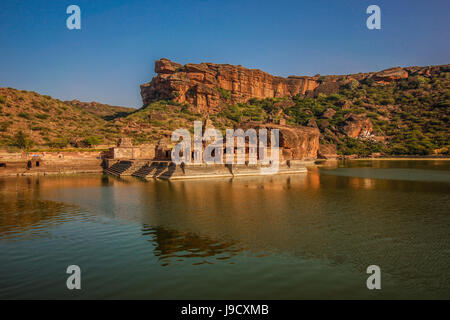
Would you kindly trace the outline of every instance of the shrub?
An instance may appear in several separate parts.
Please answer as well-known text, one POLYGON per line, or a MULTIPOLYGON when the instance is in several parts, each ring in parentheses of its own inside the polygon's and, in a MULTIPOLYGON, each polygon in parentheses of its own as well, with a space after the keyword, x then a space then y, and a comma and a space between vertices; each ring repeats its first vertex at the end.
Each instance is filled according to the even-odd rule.
POLYGON ((10 126, 10 122, 3 122, 1 123, 0 124, 0 132, 6 132, 9 126, 10 126))
POLYGON ((226 100, 230 99, 231 97, 231 93, 227 90, 223 88, 217 87, 216 89, 219 93, 222 98, 226 100))
POLYGON ((34 142, 30 139, 29 139, 27 134, 26 134, 21 130, 14 135, 14 136, 12 140, 12 145, 15 146, 16 146, 22 149, 27 149, 32 147, 33 143, 34 142))
POLYGON ((64 148, 69 144, 69 140, 66 138, 58 138, 48 143, 48 146, 52 148, 55 148, 60 149, 64 148))
POLYGON ((223 116, 233 121, 237 122, 241 121, 242 115, 242 113, 238 105, 231 105, 223 111, 221 112, 221 116, 223 116))
POLYGON ((97 136, 89 136, 82 141, 91 147, 99 144, 102 142, 102 138, 97 136))
POLYGON ((49 115, 47 114, 38 114, 37 113, 36 118, 44 120, 49 118, 49 115))
POLYGON ((18 112, 18 116, 28 120, 29 120, 33 117, 29 114, 24 112, 20 112, 19 114, 18 112))

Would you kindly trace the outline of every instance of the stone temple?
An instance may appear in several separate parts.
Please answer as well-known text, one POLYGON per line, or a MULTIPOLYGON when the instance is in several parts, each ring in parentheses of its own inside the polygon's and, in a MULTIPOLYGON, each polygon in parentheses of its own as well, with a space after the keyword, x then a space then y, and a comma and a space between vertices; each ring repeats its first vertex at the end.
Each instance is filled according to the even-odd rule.
MULTIPOLYGON (((195 162, 176 164, 172 159, 172 151, 177 142, 170 142, 162 139, 156 144, 133 146, 130 139, 122 137, 116 147, 110 149, 104 158, 105 173, 120 176, 133 176, 146 179, 154 178, 167 179, 179 179, 240 176, 247 175, 259 175, 272 165, 259 159, 259 153, 246 142, 245 144, 244 163, 240 164, 236 161, 232 164, 225 164, 226 151, 224 142, 224 148, 219 151, 223 157, 223 163, 193 163, 195 162), (257 156, 256 164, 250 161, 250 154, 257 156)), ((317 157, 319 146, 319 129, 310 127, 293 127, 278 123, 245 122, 241 124, 240 129, 247 130, 251 128, 257 130, 266 128, 269 138, 271 130, 275 129, 279 130, 278 166, 277 174, 306 172, 306 165, 312 165, 317 157)), ((202 133, 213 125, 207 117, 203 124, 202 133)), ((192 158, 199 157, 195 153, 192 140, 192 158)), ((209 143, 202 142, 202 152, 209 143)), ((271 157, 269 145, 266 156, 271 157)), ((234 153, 236 157, 238 151, 235 146, 234 153)))

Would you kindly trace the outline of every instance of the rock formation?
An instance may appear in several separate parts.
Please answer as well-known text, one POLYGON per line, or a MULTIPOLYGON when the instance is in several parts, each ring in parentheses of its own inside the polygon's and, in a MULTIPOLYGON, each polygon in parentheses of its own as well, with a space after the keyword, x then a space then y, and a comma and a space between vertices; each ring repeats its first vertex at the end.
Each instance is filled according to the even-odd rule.
POLYGON ((408 78, 408 74, 409 75, 407 71, 399 67, 395 67, 393 68, 387 69, 380 72, 376 73, 374 79, 379 82, 391 82, 391 81, 400 79, 404 78, 408 78))
POLYGON ((318 154, 318 158, 323 159, 334 159, 338 158, 336 145, 332 144, 321 144, 319 145, 318 154))
POLYGON ((314 90, 320 84, 312 77, 297 77, 293 76, 286 78, 271 75, 260 70, 250 69, 239 66, 224 64, 203 63, 199 64, 187 64, 183 66, 166 59, 162 59, 155 62, 155 71, 158 75, 149 83, 141 85, 141 93, 144 105, 160 99, 172 99, 180 103, 188 103, 194 106, 201 112, 212 112, 219 111, 222 104, 230 103, 245 102, 252 98, 266 98, 292 96, 314 90))
POLYGON ((411 67, 403 68, 397 67, 384 70, 379 72, 361 73, 351 75, 307 76, 290 76, 286 78, 271 75, 258 69, 252 69, 226 64, 203 63, 182 65, 164 58, 155 62, 155 71, 157 75, 151 82, 141 85, 141 94, 144 106, 158 100, 172 100, 182 103, 187 103, 194 107, 198 112, 207 113, 214 113, 220 111, 226 105, 247 101, 252 98, 261 99, 279 97, 292 97, 297 95, 316 96, 321 93, 328 94, 338 92, 341 85, 371 79, 380 84, 384 84, 413 75, 428 75, 438 72, 442 67, 447 68, 449 66, 411 67))
POLYGON ((363 116, 359 116, 351 114, 349 116, 346 120, 345 125, 342 130, 348 137, 355 138, 368 138, 372 135, 373 129, 373 125, 370 119, 363 116))
MULTIPOLYGON (((283 160, 289 160, 293 159, 304 160, 316 159, 319 146, 320 131, 316 128, 298 126, 296 127, 271 123, 246 122, 240 125, 240 128, 245 130, 252 128, 256 130, 261 129, 266 129, 269 131, 273 129, 279 129, 279 140, 280 146, 279 146, 283 153, 283 160)), ((270 141, 269 136, 268 139, 270 141)))

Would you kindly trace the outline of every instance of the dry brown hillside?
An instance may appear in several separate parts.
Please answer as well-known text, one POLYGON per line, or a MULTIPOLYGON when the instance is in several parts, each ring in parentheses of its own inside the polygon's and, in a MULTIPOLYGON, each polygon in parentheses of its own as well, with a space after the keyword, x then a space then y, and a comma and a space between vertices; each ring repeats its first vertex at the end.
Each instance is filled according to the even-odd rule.
POLYGON ((110 107, 106 105, 94 103, 85 104, 73 102, 67 103, 51 97, 33 92, 8 88, 0 88, 0 146, 7 147, 13 147, 15 143, 15 137, 21 131, 29 142, 36 146, 43 146, 61 148, 71 146, 88 146, 90 141, 96 144, 112 144, 120 137, 120 128, 113 123, 106 120, 105 118, 121 115, 134 110, 130 108, 110 107))

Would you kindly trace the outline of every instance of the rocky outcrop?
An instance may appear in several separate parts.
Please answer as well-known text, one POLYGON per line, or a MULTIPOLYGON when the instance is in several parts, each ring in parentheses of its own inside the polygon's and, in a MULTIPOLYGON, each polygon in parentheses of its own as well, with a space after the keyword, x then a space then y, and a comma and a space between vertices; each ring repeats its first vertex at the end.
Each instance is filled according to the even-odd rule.
POLYGON ((269 131, 273 129, 279 129, 279 138, 280 148, 282 151, 283 160, 307 160, 316 159, 319 146, 320 131, 316 128, 299 126, 297 127, 290 126, 271 123, 248 122, 240 125, 240 128, 247 130, 248 128, 259 129, 266 129, 269 131))
POLYGON ((350 114, 346 120, 345 125, 342 130, 348 137, 355 138, 368 138, 372 135, 373 129, 373 125, 370 119, 364 116, 360 116, 352 114, 350 114))
POLYGON ((260 70, 225 64, 204 63, 198 64, 187 64, 183 66, 166 59, 162 59, 155 62, 155 72, 159 74, 149 83, 141 85, 141 93, 144 105, 160 99, 172 99, 180 103, 187 103, 194 106, 199 112, 214 112, 219 111, 222 105, 232 103, 245 102, 252 98, 260 99, 277 97, 294 96, 298 94, 304 94, 309 91, 313 91, 319 84, 316 77, 299 77, 293 76, 286 78, 271 75, 260 70))
POLYGON ((198 112, 207 113, 212 113, 220 111, 226 105, 247 101, 252 98, 261 99, 279 97, 292 97, 298 95, 304 95, 314 97, 320 94, 329 94, 338 92, 342 85, 357 85, 364 80, 371 79, 380 84, 386 84, 395 80, 406 78, 412 75, 430 75, 438 72, 443 68, 449 69, 449 65, 425 67, 390 68, 379 72, 361 73, 349 75, 309 76, 290 76, 286 78, 271 75, 258 69, 250 69, 235 65, 207 63, 181 65, 164 58, 155 62, 155 71, 157 75, 151 82, 141 85, 141 94, 144 106, 161 99, 172 100, 182 103, 187 103, 194 107, 198 112))
POLYGON ((332 144, 321 144, 319 145, 318 154, 318 158, 321 159, 334 159, 338 158, 336 145, 332 144))
POLYGON ((400 67, 396 67, 388 69, 387 69, 377 73, 374 76, 374 80, 380 82, 389 82, 400 79, 407 78, 408 78, 408 74, 409 75, 407 71, 400 67))

